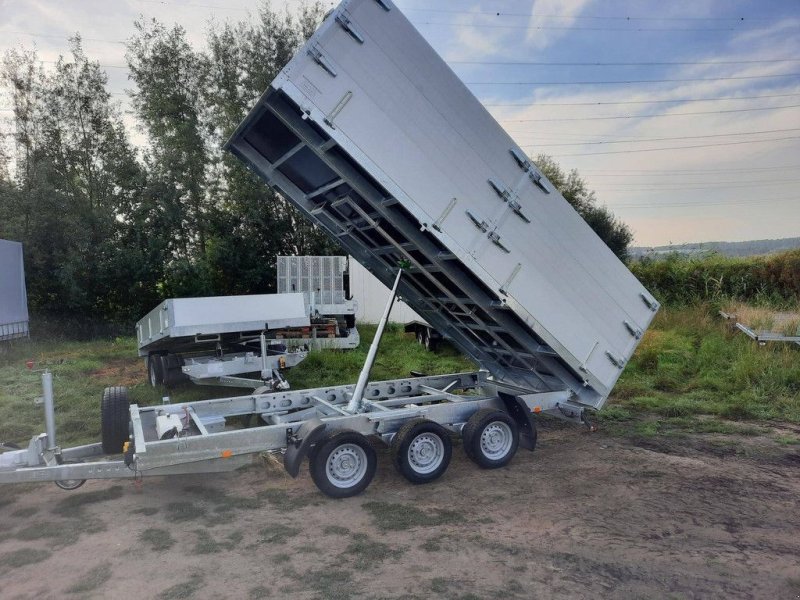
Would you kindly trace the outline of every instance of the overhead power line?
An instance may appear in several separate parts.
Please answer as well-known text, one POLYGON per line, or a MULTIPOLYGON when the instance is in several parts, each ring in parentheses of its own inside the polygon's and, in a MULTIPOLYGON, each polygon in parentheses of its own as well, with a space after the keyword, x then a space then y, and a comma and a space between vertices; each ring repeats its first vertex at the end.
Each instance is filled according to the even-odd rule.
MULTIPOLYGON (((614 16, 602 15, 560 15, 533 13, 526 13, 506 11, 469 11, 449 9, 419 8, 404 8, 404 12, 425 12, 478 15, 483 15, 503 17, 525 17, 559 19, 594 20, 654 21, 732 21, 736 22, 755 21, 770 21, 775 19, 739 16, 723 17, 677 17, 655 16, 636 16, 622 15, 614 16)), ((159 0, 137 0, 145 2, 156 2, 159 0)))
POLYGON ((694 174, 727 173, 756 172, 769 171, 788 169, 800 169, 800 164, 787 165, 766 167, 728 168, 708 169, 606 169, 598 170, 588 169, 582 170, 582 173, 598 173, 593 177, 602 176, 627 176, 632 173, 641 174, 636 176, 648 176, 652 175, 673 176, 677 174, 688 175, 694 174))
POLYGON ((416 26, 436 26, 467 27, 479 29, 510 29, 531 31, 548 30, 581 31, 599 31, 636 33, 641 32, 670 32, 674 31, 689 32, 719 32, 746 31, 747 29, 736 27, 705 27, 701 28, 691 27, 597 27, 543 25, 521 25, 478 23, 427 21, 411 21, 416 26))
POLYGON ((552 103, 548 102, 510 103, 482 103, 486 107, 532 107, 555 106, 589 106, 612 105, 645 104, 674 103, 711 102, 740 100, 763 99, 800 96, 800 93, 792 93, 790 94, 777 94, 754 96, 734 96, 711 98, 675 99, 644 100, 605 102, 601 101, 595 102, 584 102, 552 103))
POLYGON ((796 201, 800 201, 800 196, 783 197, 762 199, 739 200, 715 202, 686 202, 676 203, 636 204, 616 204, 608 207, 614 210, 623 209, 632 209, 641 208, 645 209, 679 207, 685 208, 690 207, 722 206, 733 205, 767 205, 773 202, 796 201))
POLYGON ((590 66, 594 67, 617 66, 675 66, 698 65, 725 65, 800 62, 800 58, 790 58, 786 59, 773 59, 751 60, 729 61, 724 60, 720 61, 688 61, 666 62, 551 62, 529 61, 446 61, 450 64, 481 65, 504 66, 590 66))
POLYGON ((660 184, 646 185, 641 182, 628 184, 622 183, 615 183, 608 186, 610 187, 601 187, 596 191, 621 191, 625 192, 640 191, 667 190, 678 191, 697 190, 732 189, 736 188, 770 186, 779 186, 790 184, 799 183, 800 179, 788 179, 784 180, 761 181, 741 182, 714 182, 683 184, 660 184))
POLYGON ((800 128, 789 128, 785 129, 779 129, 755 131, 705 135, 651 138, 631 140, 611 140, 583 142, 553 143, 536 144, 537 147, 569 146, 594 145, 629 143, 645 143, 663 141, 672 141, 692 139, 712 138, 738 136, 745 135, 753 135, 784 132, 795 131, 800 131, 800 128))
POLYGON ((664 151, 688 149, 749 144, 784 141, 800 139, 800 136, 791 136, 761 140, 754 140, 731 142, 722 142, 718 143, 668 147, 658 148, 636 149, 585 153, 563 154, 552 155, 556 157, 591 156, 599 155, 612 154, 638 153, 647 152, 664 151))
MULTIPOLYGON (((1 34, 20 35, 34 37, 39 37, 63 39, 71 39, 75 36, 69 35, 48 34, 40 33, 35 33, 22 31, 0 30, 1 34)), ((127 42, 116 40, 93 38, 81 36, 81 41, 87 41, 117 44, 124 44, 127 42)))
POLYGON ((800 104, 772 107, 760 107, 741 109, 735 109, 708 111, 699 111, 675 113, 648 115, 633 115, 611 116, 589 117, 562 117, 531 119, 504 119, 500 122, 509 123, 543 122, 564 121, 608 120, 629 119, 644 119, 674 117, 698 115, 734 113, 745 112, 778 110, 788 108, 795 108, 800 107, 800 104))
POLYGON ((690 78, 668 79, 640 80, 596 81, 549 82, 524 81, 512 82, 463 82, 467 85, 591 85, 614 84, 652 83, 714 81, 744 80, 778 78, 799 77, 800 73, 786 73, 784 74, 760 75, 708 78, 690 78))

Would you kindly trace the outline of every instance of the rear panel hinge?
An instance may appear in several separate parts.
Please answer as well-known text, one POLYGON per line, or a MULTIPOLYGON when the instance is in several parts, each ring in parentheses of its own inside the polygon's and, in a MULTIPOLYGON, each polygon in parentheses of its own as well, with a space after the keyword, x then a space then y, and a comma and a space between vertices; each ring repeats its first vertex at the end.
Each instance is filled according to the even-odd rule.
POLYGON ((648 308, 652 311, 655 312, 658 310, 659 306, 658 302, 649 297, 643 293, 639 293, 640 297, 648 308))
POLYGON ((472 213, 468 210, 466 210, 465 213, 477 228, 484 232, 488 231, 488 223, 477 217, 472 213))
POLYGON ((517 202, 513 200, 509 200, 508 203, 513 212, 526 223, 531 223, 531 221, 522 211, 521 205, 517 202))
POLYGON ((337 73, 332 64, 324 55, 320 49, 316 46, 311 46, 307 51, 314 61, 318 64, 333 77, 337 77, 337 73))
POLYGON ((621 358, 616 356, 607 350, 605 353, 609 360, 613 364, 618 368, 623 369, 625 365, 625 361, 621 358))
POLYGON ((538 172, 532 169, 528 173, 532 182, 544 192, 548 194, 550 193, 550 191, 545 184, 542 175, 538 172))
POLYGON ((527 173, 531 168, 531 164, 529 160, 519 151, 515 148, 511 148, 510 151, 511 154, 521 169, 527 173))
POLYGON ((362 45, 365 41, 363 36, 353 25, 349 17, 346 13, 342 12, 336 15, 336 20, 346 32, 358 42, 362 45))
POLYGON ((520 168, 527 173, 532 182, 544 192, 549 194, 550 190, 546 186, 541 174, 537 171, 529 160, 525 156, 525 155, 515 148, 511 148, 510 152, 520 168))
POLYGON ((391 10, 391 5, 390 7, 389 3, 384 0, 375 0, 383 9, 387 11, 387 12, 391 10))
POLYGON ((497 246, 505 252, 510 254, 510 250, 500 241, 500 235, 495 231, 493 231, 488 234, 488 238, 497 246))
POLYGON ((642 330, 637 328, 628 321, 626 319, 623 323, 625 327, 629 332, 636 340, 641 339, 643 334, 642 330))
POLYGON ((497 194, 501 198, 506 202, 509 202, 511 199, 511 192, 501 184, 492 178, 488 178, 488 182, 492 188, 497 194))

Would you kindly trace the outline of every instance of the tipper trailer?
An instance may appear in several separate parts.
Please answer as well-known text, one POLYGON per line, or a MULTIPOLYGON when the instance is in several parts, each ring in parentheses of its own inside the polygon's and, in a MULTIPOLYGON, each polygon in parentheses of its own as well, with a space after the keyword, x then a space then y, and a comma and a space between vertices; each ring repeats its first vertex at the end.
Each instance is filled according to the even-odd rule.
MULTIPOLYGON (((338 498, 361 493, 376 472, 376 454, 369 437, 390 444, 395 465, 403 476, 416 484, 434 480, 444 472, 452 455, 451 434, 461 434, 467 455, 485 469, 507 465, 519 446, 535 448, 537 414, 548 414, 582 424, 588 412, 601 408, 660 305, 596 235, 389 0, 345 0, 333 11, 274 81, 229 140, 227 147, 389 287, 481 367, 479 372, 367 382, 391 303, 387 307, 356 384, 149 407, 129 406, 124 388, 108 388, 102 401, 103 443, 71 449, 58 448, 50 409, 46 433, 32 439, 27 450, 0 454, 0 482, 52 480, 73 488, 83 480, 223 470, 238 467, 253 453, 282 450, 287 471, 296 476, 304 456, 309 458, 311 476, 322 492, 338 498), (265 422, 261 427, 233 430, 231 417, 256 414, 265 422), (122 457, 76 464, 69 461, 122 452, 122 457)), ((49 375, 44 374, 45 406, 53 406, 49 375)))

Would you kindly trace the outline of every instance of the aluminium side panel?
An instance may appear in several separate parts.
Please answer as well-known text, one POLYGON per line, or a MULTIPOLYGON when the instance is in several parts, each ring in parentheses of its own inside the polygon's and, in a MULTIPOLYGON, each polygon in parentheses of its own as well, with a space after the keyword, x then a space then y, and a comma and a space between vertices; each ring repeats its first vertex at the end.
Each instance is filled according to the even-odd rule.
POLYGON ((285 294, 274 294, 168 299, 161 303, 136 324, 136 328, 140 354, 145 355, 149 347, 166 340, 262 330, 309 326, 310 321, 304 296, 301 292, 285 294))
POLYGON ((655 300, 603 243, 391 2, 382 0, 344 0, 289 63, 230 140, 228 147, 343 245, 385 285, 391 281, 392 264, 402 259, 413 263, 401 292, 411 307, 498 378, 537 390, 568 386, 586 405, 601 406, 659 307, 655 300))
POLYGON ((24 268, 23 248, 21 243, 12 241, 0 240, 0 341, 29 336, 29 318, 24 268))

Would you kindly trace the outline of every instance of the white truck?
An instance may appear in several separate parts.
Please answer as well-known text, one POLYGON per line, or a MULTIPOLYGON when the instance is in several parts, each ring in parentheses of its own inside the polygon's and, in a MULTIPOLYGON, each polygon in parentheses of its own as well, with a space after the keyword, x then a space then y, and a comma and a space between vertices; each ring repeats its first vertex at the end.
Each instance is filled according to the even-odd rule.
POLYGON ((51 378, 43 376, 47 432, 30 440, 27 449, 0 454, 0 482, 51 480, 71 489, 84 480, 226 470, 246 463, 254 452, 282 451, 286 470, 294 476, 307 456, 312 479, 323 493, 333 497, 353 496, 368 487, 377 466, 374 440, 390 445, 396 469, 412 483, 425 483, 442 476, 452 456, 451 434, 460 435, 467 455, 483 469, 508 465, 519 446, 532 450, 536 443, 536 419, 545 414, 584 424, 589 413, 601 408, 660 306, 554 188, 390 0, 346 0, 337 7, 277 77, 231 137, 226 147, 310 219, 481 367, 476 372, 369 382, 369 373, 391 304, 387 306, 356 384, 155 406, 128 405, 125 388, 108 388, 102 402, 103 443, 64 450, 57 445, 53 423, 51 378), (260 415, 264 426, 234 429, 236 415, 260 415))

